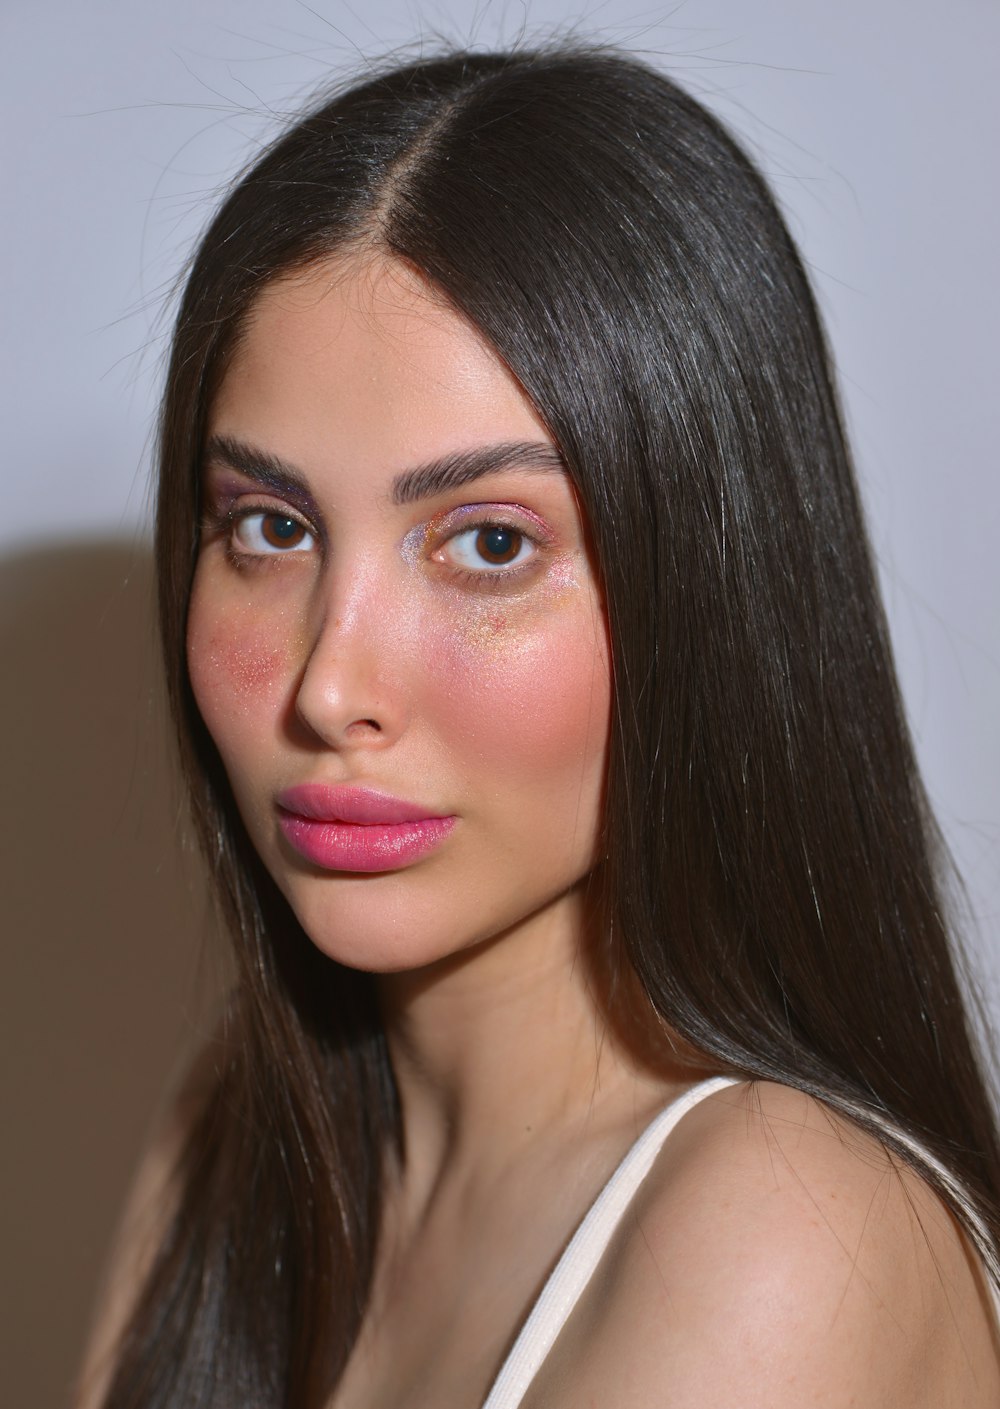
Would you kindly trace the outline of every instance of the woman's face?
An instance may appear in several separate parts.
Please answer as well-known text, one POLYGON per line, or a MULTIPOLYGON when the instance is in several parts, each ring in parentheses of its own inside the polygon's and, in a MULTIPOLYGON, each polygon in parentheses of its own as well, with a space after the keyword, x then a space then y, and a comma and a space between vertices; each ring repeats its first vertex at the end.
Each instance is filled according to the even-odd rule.
POLYGON ((470 324, 445 305, 422 277, 395 260, 342 259, 275 282, 261 294, 213 404, 204 464, 205 517, 189 618, 188 663, 199 708, 220 752, 249 836, 310 937, 323 951, 351 966, 384 972, 421 967, 519 926, 524 933, 580 924, 580 882, 596 862, 609 723, 609 659, 605 622, 574 494, 550 437, 515 380, 470 324))

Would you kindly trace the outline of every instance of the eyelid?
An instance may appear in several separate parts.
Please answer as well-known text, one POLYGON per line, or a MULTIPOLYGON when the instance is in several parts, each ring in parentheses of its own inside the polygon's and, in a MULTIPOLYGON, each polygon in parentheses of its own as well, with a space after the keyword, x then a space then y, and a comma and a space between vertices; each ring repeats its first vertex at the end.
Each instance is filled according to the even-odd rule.
POLYGON ((244 480, 224 471, 215 471, 208 469, 202 481, 202 500, 207 518, 227 520, 239 509, 256 507, 258 511, 284 513, 300 521, 313 532, 321 537, 322 522, 315 505, 298 503, 296 495, 288 495, 249 480, 244 480))
POLYGON ((461 532, 475 527, 494 525, 513 528, 541 547, 549 546, 554 540, 553 532, 538 515, 518 503, 506 502, 486 502, 465 504, 437 515, 424 526, 425 541, 441 544, 461 532))
POLYGON ((276 501, 266 502, 246 496, 247 502, 235 502, 222 514, 226 520, 232 522, 249 517, 256 513, 293 519, 318 538, 318 531, 308 517, 300 510, 284 501, 276 501))
POLYGON ((201 482, 204 499, 228 507, 243 499, 261 498, 287 506, 308 521, 318 524, 322 518, 318 506, 311 493, 306 487, 258 479, 224 463, 209 459, 202 467, 201 482))
POLYGON ((322 547, 322 537, 319 531, 301 510, 276 496, 272 497, 265 492, 236 490, 232 493, 208 495, 206 506, 206 525, 212 534, 224 538, 227 552, 234 558, 250 559, 287 556, 312 551, 297 545, 284 551, 277 549, 270 552, 257 551, 238 541, 236 532, 239 525, 257 515, 289 518, 313 538, 316 547, 322 547))
POLYGON ((556 541, 554 533, 538 515, 517 502, 502 501, 464 504, 436 515, 428 522, 411 530, 404 540, 404 549, 411 560, 430 560, 449 573, 450 577, 481 590, 503 591, 525 581, 539 569, 541 559, 556 541), (534 549, 526 558, 504 565, 484 561, 481 567, 470 567, 447 558, 447 545, 464 534, 489 526, 511 529, 534 549))

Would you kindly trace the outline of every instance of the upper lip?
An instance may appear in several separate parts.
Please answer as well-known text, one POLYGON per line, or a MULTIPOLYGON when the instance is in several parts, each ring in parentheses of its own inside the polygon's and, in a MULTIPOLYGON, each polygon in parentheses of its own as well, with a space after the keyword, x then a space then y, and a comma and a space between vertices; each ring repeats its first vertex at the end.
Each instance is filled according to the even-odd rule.
POLYGON ((444 816, 449 814, 363 786, 347 785, 300 784, 285 789, 276 797, 277 805, 284 810, 311 820, 367 825, 407 823, 444 816))

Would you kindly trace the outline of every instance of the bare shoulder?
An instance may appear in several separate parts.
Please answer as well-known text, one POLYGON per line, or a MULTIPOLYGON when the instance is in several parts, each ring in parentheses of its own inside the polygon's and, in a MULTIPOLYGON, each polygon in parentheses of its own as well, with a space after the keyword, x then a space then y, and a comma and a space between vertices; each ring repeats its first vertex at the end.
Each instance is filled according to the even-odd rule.
POLYGON ((109 1258, 76 1391, 72 1409, 98 1409, 105 1399, 118 1342, 136 1305, 137 1298, 176 1209, 175 1172, 190 1133, 217 1078, 222 1043, 212 1041, 198 1055, 155 1128, 140 1161, 109 1258))
POLYGON ((921 1178, 888 1154, 880 1143, 803 1093, 767 1083, 750 1083, 720 1091, 687 1114, 667 1143, 564 1338, 574 1354, 563 1363, 584 1375, 592 1404, 704 1409, 868 1405, 914 1409, 986 1409, 1000 1403, 1000 1356, 985 1280, 949 1212, 921 1178))

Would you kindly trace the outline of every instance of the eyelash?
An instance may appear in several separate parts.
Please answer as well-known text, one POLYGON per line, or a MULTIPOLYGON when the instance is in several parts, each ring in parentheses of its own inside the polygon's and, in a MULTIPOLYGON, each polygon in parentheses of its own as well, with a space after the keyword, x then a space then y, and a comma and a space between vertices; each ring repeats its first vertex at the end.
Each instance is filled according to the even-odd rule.
POLYGON ((227 558, 234 567, 243 570, 266 559, 300 555, 310 551, 297 546, 284 553, 279 550, 270 553, 241 549, 237 544, 237 532, 240 525, 255 517, 290 520, 300 526, 318 544, 320 536, 304 517, 284 506, 251 502, 228 508, 209 508, 205 518, 205 529, 210 536, 223 539, 227 558))
MULTIPOLYGON (((477 590, 488 592, 505 590, 532 570, 546 544, 540 531, 533 532, 502 510, 490 512, 490 506, 467 506, 456 511, 450 511, 436 529, 433 521, 410 531, 407 538, 418 534, 423 550, 431 560, 447 567, 453 578, 477 590), (464 535, 492 528, 499 529, 516 535, 533 550, 526 560, 477 569, 464 567, 456 563, 445 564, 438 555, 452 542, 464 535), (435 545, 428 551, 427 545, 432 539, 435 545)), ((296 547, 283 552, 279 549, 271 553, 242 549, 237 546, 236 534, 240 525, 255 517, 287 519, 296 523, 319 544, 322 537, 304 517, 285 506, 254 502, 210 510, 206 517, 206 528, 211 535, 223 537, 227 559, 240 571, 269 560, 309 553, 309 549, 296 547)))
POLYGON ((443 563, 438 555, 451 543, 465 535, 488 529, 498 529, 516 535, 533 550, 526 560, 513 562, 509 565, 497 564, 480 568, 469 568, 453 562, 447 565, 451 575, 459 581, 478 590, 489 592, 507 590, 514 582, 518 582, 536 566, 538 557, 545 545, 539 534, 532 533, 523 524, 502 511, 490 512, 488 507, 481 513, 472 508, 458 511, 458 523, 454 514, 450 514, 434 534, 433 525, 424 527, 421 531, 426 540, 434 537, 436 541, 428 556, 435 562, 443 563))

